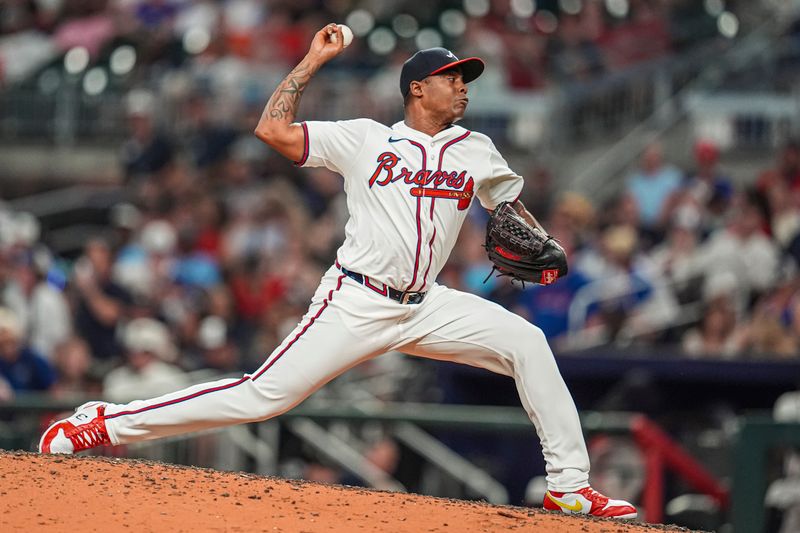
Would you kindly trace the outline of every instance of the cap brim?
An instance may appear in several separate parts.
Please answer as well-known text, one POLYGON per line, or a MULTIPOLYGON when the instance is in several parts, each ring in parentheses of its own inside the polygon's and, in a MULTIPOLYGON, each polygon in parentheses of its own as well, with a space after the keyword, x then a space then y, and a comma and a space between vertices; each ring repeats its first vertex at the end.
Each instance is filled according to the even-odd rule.
POLYGON ((484 61, 477 57, 471 57, 447 64, 430 73, 430 75, 435 75, 445 71, 453 69, 457 67, 460 69, 464 83, 468 83, 478 78, 484 70, 485 66, 484 61))

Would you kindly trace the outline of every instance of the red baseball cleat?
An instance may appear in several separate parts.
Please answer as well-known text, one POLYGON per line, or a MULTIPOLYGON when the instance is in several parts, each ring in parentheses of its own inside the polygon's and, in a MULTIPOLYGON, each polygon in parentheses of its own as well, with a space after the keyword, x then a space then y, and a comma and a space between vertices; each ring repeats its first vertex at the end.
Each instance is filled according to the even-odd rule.
POLYGON ((544 510, 558 511, 568 514, 584 514, 601 517, 624 519, 631 519, 636 518, 637 514, 636 508, 627 501, 610 499, 588 486, 582 489, 572 492, 563 492, 547 491, 544 500, 544 510))
POLYGON ((73 415, 68 418, 58 421, 49 426, 40 439, 39 448, 39 453, 58 453, 71 454, 102 445, 111 445, 105 423, 104 412, 106 404, 101 402, 89 402, 78 407, 73 415))

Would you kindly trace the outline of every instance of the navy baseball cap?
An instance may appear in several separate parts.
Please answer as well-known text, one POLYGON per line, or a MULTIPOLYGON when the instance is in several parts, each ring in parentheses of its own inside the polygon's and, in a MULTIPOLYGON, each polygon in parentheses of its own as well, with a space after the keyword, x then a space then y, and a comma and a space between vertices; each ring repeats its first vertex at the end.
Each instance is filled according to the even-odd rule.
POLYGON ((400 78, 400 89, 403 97, 407 96, 412 81, 421 81, 427 77, 456 67, 460 69, 464 83, 468 83, 479 77, 484 69, 484 63, 480 58, 472 57, 460 60, 450 51, 444 48, 438 47, 419 51, 406 61, 403 66, 400 78))

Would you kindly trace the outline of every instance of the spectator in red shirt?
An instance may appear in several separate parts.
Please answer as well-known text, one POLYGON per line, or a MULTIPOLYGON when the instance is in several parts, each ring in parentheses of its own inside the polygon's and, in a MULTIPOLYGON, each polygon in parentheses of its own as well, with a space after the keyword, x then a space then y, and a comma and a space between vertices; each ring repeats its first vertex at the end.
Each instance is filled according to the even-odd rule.
POLYGON ((778 159, 776 167, 763 171, 759 177, 757 182, 759 190, 765 191, 773 187, 785 187, 791 190, 796 191, 800 190, 800 144, 796 141, 790 141, 784 145, 778 155, 778 159))
POLYGON ((264 270, 257 257, 250 257, 244 261, 240 268, 233 276, 231 280, 231 287, 237 311, 242 318, 248 321, 257 321, 277 302, 281 300, 285 294, 286 288, 282 278, 264 270))

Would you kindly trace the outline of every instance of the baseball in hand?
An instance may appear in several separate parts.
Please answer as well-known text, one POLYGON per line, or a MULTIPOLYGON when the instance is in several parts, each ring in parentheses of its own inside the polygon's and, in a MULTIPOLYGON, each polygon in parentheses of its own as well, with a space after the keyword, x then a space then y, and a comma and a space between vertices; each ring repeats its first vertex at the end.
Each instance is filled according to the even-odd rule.
MULTIPOLYGON (((349 46, 353 39, 353 35, 352 31, 348 26, 344 25, 338 25, 341 30, 344 42, 343 41, 343 46, 345 47, 349 46)), ((331 42, 336 43, 339 36, 335 33, 331 35, 331 42)))

